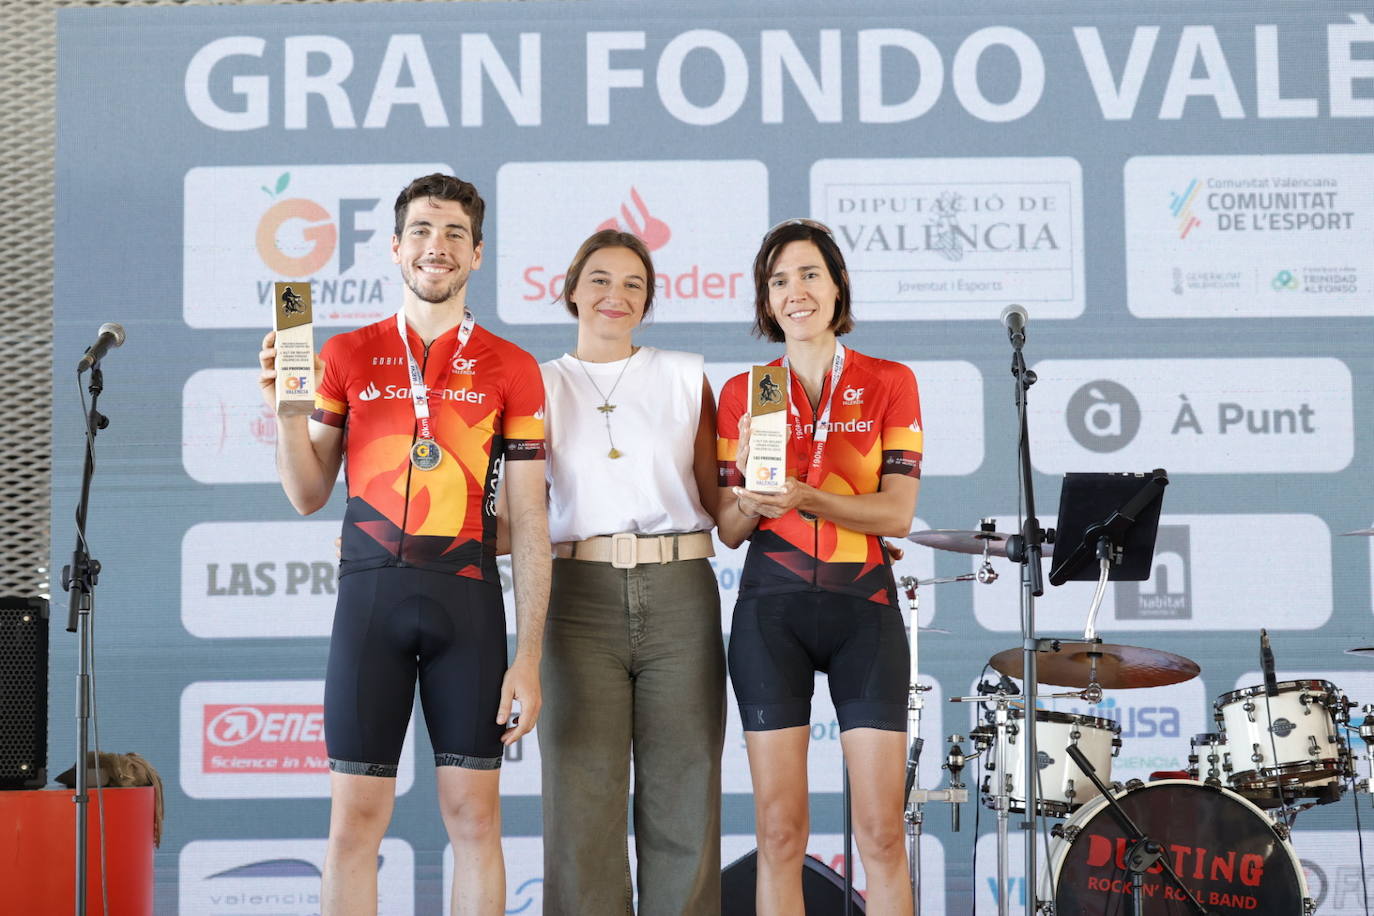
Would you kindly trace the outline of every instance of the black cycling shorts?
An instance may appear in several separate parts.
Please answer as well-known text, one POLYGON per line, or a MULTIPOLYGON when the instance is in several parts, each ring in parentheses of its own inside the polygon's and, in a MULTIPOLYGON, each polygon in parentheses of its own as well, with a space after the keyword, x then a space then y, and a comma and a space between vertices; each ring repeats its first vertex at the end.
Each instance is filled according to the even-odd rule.
POLYGON ((493 770, 501 765, 503 726, 496 723, 507 656, 505 617, 500 587, 480 580, 411 567, 386 567, 355 572, 340 578, 325 684, 324 714, 325 738, 332 771, 394 778, 413 706, 417 676, 425 721, 438 765, 493 770))
POLYGON ((841 731, 858 728, 906 731, 910 655, 904 625, 899 610, 861 598, 822 591, 804 591, 739 600, 735 606, 728 650, 729 671, 745 731, 762 731, 809 725, 815 671, 826 672, 841 731))

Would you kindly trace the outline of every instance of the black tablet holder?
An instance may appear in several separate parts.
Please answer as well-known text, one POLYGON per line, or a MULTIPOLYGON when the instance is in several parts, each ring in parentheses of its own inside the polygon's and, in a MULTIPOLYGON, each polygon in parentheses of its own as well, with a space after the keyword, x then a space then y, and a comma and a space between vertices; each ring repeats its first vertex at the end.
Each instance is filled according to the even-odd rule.
POLYGON ((1144 581, 1150 576, 1164 488, 1169 484, 1165 469, 1156 469, 1148 473, 1066 473, 1061 491, 1059 512, 1056 524, 1055 561, 1049 575, 1050 584, 1057 586, 1071 580, 1097 580, 1100 574, 1098 568, 1102 559, 1110 560, 1110 581, 1144 581))

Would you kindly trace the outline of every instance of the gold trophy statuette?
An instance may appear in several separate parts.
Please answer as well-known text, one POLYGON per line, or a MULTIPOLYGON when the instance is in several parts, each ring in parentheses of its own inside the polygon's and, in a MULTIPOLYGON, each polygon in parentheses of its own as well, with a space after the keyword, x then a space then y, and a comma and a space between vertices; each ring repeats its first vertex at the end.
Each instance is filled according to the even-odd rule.
POLYGON ((768 493, 781 491, 785 485, 788 435, 788 372, 783 366, 753 366, 750 373, 750 423, 747 461, 745 471, 745 488, 750 491, 768 493))
POLYGON ((313 335, 311 292, 309 281, 294 282, 275 282, 274 287, 274 316, 276 360, 276 395, 278 415, 307 414, 313 411, 315 392, 313 335))

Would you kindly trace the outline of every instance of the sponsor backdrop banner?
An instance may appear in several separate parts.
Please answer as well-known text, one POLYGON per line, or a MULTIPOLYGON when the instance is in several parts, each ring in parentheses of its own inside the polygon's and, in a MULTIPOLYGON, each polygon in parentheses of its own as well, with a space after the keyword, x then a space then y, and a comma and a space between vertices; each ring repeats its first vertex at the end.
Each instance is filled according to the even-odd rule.
MULTIPOLYGON (((1053 704, 1121 727, 1116 779, 1184 768, 1191 735, 1216 729, 1212 704, 1222 693, 1259 683, 1257 627, 1270 628, 1281 677, 1319 676, 1361 703, 1374 703, 1374 663, 1341 651, 1374 642, 1370 540, 1341 534, 1369 526, 1374 383, 1374 25, 1344 5, 1196 4, 864 2, 859 16, 813 0, 644 4, 593 0, 581 3, 309 5, 61 10, 59 17, 53 578, 69 556, 82 459, 80 406, 70 369, 103 321, 122 322, 129 340, 108 358, 88 540, 102 566, 95 629, 101 739, 106 749, 144 753, 167 780, 167 830, 158 859, 158 913, 314 914, 328 807, 321 719, 322 681, 336 585, 334 546, 344 494, 309 521, 295 517, 275 480, 275 420, 256 392, 256 358, 276 280, 311 283, 317 341, 393 313, 401 291, 388 248, 394 196, 412 176, 440 169, 474 180, 488 201, 486 256, 469 296, 480 322, 546 360, 571 348, 575 329, 555 299, 577 242, 601 226, 638 232, 660 267, 657 311, 641 342, 704 353, 712 386, 779 351, 750 336, 752 254, 766 227, 809 214, 833 226, 856 292, 855 349, 911 365, 921 384, 928 448, 917 528, 1016 527, 1015 414, 1007 337, 996 317, 1011 302, 1027 307, 1033 473, 1042 519, 1053 525, 1064 471, 1170 471, 1152 578, 1108 588, 1098 628, 1108 641, 1176 651, 1200 662, 1202 676, 1184 685, 1053 704)), ((922 785, 943 781, 944 737, 978 723, 948 699, 976 688, 991 654, 1018 645, 1018 570, 999 559, 997 582, 923 586, 920 614, 926 707, 922 785)), ((425 729, 413 725, 401 765, 396 812, 378 869, 384 913, 437 916, 448 867, 425 729)), ((991 908, 994 817, 972 802, 955 834, 943 806, 926 812, 926 913, 991 908)), ((1359 830, 1350 797, 1301 814, 1294 844, 1315 897, 1335 913, 1358 910, 1359 830)), ((509 750, 503 774, 511 912, 534 912, 542 895, 539 753, 532 738, 509 750)), ((841 850, 841 761, 834 709, 819 682, 811 728, 812 852, 831 863, 841 850)), ((752 848, 753 798, 734 709, 725 752, 725 860, 752 848)), ((71 763, 75 641, 54 624, 51 766, 71 763)), ((1038 608, 1042 635, 1081 633, 1091 584, 1050 589, 1038 608)), ((977 559, 907 544, 899 576, 953 576, 977 569, 977 559)), ((721 549, 715 559, 727 633, 744 552, 721 549)))

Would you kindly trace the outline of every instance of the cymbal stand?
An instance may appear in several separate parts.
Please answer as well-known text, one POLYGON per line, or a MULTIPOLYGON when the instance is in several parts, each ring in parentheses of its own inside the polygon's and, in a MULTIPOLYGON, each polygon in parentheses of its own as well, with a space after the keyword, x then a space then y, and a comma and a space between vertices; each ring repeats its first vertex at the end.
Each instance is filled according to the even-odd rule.
POLYGON ((1367 764, 1367 774, 1365 779, 1356 785, 1356 792, 1362 791, 1367 794, 1374 795, 1374 704, 1366 704, 1361 708, 1364 715, 1358 732, 1365 744, 1365 756, 1367 764))
POLYGON ((908 601, 910 658, 908 701, 908 736, 909 748, 906 767, 904 796, 906 800, 904 816, 908 841, 908 864, 913 903, 913 913, 919 916, 921 905, 920 841, 924 817, 922 807, 926 802, 943 801, 953 804, 954 829, 958 829, 958 804, 967 799, 967 790, 957 783, 957 772, 951 769, 951 788, 943 790, 919 790, 919 760, 925 740, 920 737, 921 714, 924 708, 924 693, 931 689, 919 684, 919 601, 918 588, 920 584, 973 579, 974 574, 964 576, 919 581, 911 577, 903 577, 899 580, 908 601))

